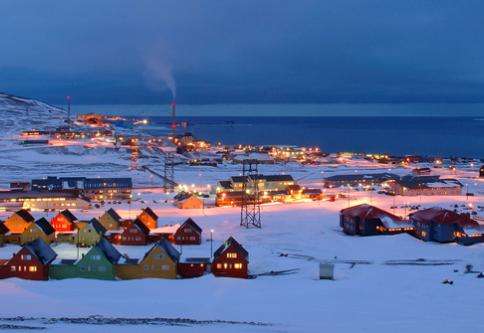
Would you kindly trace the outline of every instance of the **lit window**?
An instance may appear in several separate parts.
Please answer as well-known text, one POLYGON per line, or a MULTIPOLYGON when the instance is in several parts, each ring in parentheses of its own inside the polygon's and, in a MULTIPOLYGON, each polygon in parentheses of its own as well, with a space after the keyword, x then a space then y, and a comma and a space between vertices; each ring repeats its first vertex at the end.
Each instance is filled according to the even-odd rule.
POLYGON ((216 266, 217 269, 221 269, 222 267, 222 266, 219 262, 216 266))
POLYGON ((227 253, 227 258, 231 258, 236 259, 237 257, 237 253, 227 253))
POLYGON ((29 272, 36 272, 37 271, 37 267, 35 266, 29 266, 29 272))
POLYGON ((234 266, 235 269, 242 269, 242 263, 235 263, 234 266))
POLYGON ((11 266, 11 271, 14 272, 16 271, 16 266, 11 266))

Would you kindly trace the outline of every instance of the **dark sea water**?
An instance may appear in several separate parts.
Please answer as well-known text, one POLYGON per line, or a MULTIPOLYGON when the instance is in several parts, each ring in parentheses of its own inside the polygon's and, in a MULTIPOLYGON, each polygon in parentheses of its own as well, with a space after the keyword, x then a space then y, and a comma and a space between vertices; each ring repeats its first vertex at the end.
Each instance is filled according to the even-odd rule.
MULTIPOLYGON (((435 156, 459 156, 484 158, 484 104, 254 104, 177 105, 178 120, 187 120, 190 125, 186 130, 192 132, 195 136, 215 142, 219 141, 228 144, 248 143, 259 144, 316 145, 329 152, 345 151, 362 152, 384 152, 392 154, 415 154, 435 156)), ((77 113, 95 112, 151 119, 151 124, 143 130, 151 134, 167 134, 170 110, 168 105, 81 105, 74 108, 77 113)))
MULTIPOLYGON (((273 144, 319 146, 323 150, 329 152, 345 151, 360 152, 384 152, 394 154, 415 154, 435 156, 455 156, 484 158, 484 119, 470 117, 310 117, 180 117, 179 120, 185 120, 190 125, 185 129, 179 129, 179 132, 187 131, 192 132, 195 136, 214 142, 219 141, 226 144, 273 144)), ((165 128, 169 123, 169 117, 149 117, 152 126, 145 131, 153 135, 167 133, 165 128)))

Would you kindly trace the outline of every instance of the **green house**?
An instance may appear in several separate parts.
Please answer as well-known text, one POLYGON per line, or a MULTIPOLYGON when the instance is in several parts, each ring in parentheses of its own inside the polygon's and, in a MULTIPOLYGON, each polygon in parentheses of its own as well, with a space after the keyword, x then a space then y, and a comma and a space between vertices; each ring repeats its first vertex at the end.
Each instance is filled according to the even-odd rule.
POLYGON ((114 265, 118 262, 121 257, 121 255, 112 244, 103 237, 100 241, 78 260, 62 260, 58 263, 55 263, 50 266, 49 273, 49 278, 54 279, 82 278, 108 280, 112 280, 116 279, 116 275, 114 265))

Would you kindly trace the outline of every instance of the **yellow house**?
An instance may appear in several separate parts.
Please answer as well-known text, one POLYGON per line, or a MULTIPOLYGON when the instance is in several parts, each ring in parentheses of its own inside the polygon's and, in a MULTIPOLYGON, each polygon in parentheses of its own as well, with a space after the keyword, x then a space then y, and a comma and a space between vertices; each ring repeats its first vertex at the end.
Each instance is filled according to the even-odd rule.
POLYGON ((20 234, 24 232, 24 231, 30 223, 35 221, 34 217, 26 210, 25 209, 21 209, 13 214, 8 218, 5 220, 4 224, 9 230, 12 234, 20 234))
POLYGON ((84 247, 88 247, 96 245, 100 240, 106 231, 97 219, 94 218, 89 221, 79 221, 77 224, 77 238, 75 242, 84 247))
POLYGON ((157 228, 157 223, 158 217, 151 208, 147 207, 146 208, 142 210, 141 214, 137 217, 149 230, 157 228))
POLYGON ((177 265, 180 255, 178 251, 167 240, 163 239, 154 245, 145 255, 141 260, 134 259, 128 260, 128 263, 116 265, 116 274, 118 278, 123 279, 157 278, 174 279, 177 277, 177 265))
POLYGON ((20 236, 20 243, 23 244, 36 240, 37 238, 41 238, 45 243, 49 244, 55 241, 55 230, 51 225, 44 217, 34 222, 29 223, 27 227, 24 231, 20 236))
POLYGON ((103 227, 107 230, 116 230, 120 228, 121 226, 120 224, 122 219, 114 209, 111 208, 103 214, 99 219, 99 221, 103 227))

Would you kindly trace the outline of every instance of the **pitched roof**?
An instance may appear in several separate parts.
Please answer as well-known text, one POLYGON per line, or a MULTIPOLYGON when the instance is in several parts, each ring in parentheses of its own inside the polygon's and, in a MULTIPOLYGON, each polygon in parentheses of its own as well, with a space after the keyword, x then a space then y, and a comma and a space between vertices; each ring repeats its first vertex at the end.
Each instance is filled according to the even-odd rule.
POLYGON ((147 207, 143 209, 143 213, 144 212, 154 219, 155 220, 159 219, 158 218, 158 217, 150 207, 147 207))
POLYGON ((194 228, 197 232, 202 233, 202 228, 197 224, 195 222, 192 218, 188 218, 180 227, 181 228, 185 226, 186 225, 188 225, 194 228))
POLYGON ((117 263, 122 256, 119 252, 105 237, 101 237, 100 241, 95 245, 95 247, 101 250, 109 261, 114 264, 117 263))
POLYGON ((96 218, 92 218, 89 222, 93 227, 99 234, 103 234, 106 233, 106 230, 102 224, 96 218))
POLYGON ((34 217, 26 210, 25 209, 21 209, 15 213, 27 222, 31 222, 35 221, 34 217))
POLYGON ((371 219, 378 219, 382 220, 384 218, 390 218, 399 223, 402 219, 395 215, 374 206, 366 204, 361 204, 355 206, 344 209, 339 212, 343 215, 353 217, 358 217, 362 220, 371 219))
POLYGON ((230 246, 234 246, 237 252, 241 253, 246 259, 248 257, 248 253, 231 235, 214 253, 214 258, 216 258, 223 254, 230 246))
POLYGON ((150 234, 150 230, 142 221, 137 218, 133 221, 133 225, 137 226, 145 235, 149 235, 150 234))
POLYGON ((74 221, 78 220, 76 216, 75 216, 67 209, 64 210, 59 213, 61 214, 66 217, 66 218, 70 220, 70 222, 74 222, 74 221))
POLYGON ((155 249, 159 247, 163 249, 168 256, 175 262, 178 262, 180 257, 180 253, 174 248, 172 244, 165 239, 161 239, 161 240, 157 242, 152 246, 148 252, 146 252, 142 260, 149 256, 150 253, 155 249))
POLYGON ((257 174, 259 175, 241 176, 232 176, 231 178, 232 182, 240 183, 241 182, 246 182, 248 178, 261 180, 270 181, 292 181, 294 180, 292 176, 290 175, 267 175, 257 174))
POLYGON ((37 238, 37 239, 31 242, 24 244, 23 248, 24 248, 28 249, 30 253, 38 258, 40 262, 41 262, 45 265, 50 264, 57 256, 56 252, 52 250, 52 248, 40 238, 37 238))
POLYGON ((3 235, 8 233, 9 231, 8 227, 4 225, 3 220, 0 224, 0 234, 4 234, 3 235))
POLYGON ((55 232, 55 230, 49 222, 43 217, 35 221, 35 223, 46 235, 50 235, 55 232))
POLYGON ((422 210, 410 214, 410 219, 417 222, 422 223, 452 224, 457 224, 462 226, 471 225, 477 225, 477 222, 473 221, 468 214, 460 214, 453 211, 438 207, 434 207, 422 210))
POLYGON ((104 213, 109 215, 114 219, 119 222, 121 221, 121 218, 119 214, 112 208, 109 209, 109 210, 104 213))

